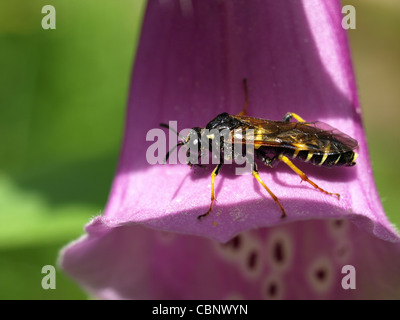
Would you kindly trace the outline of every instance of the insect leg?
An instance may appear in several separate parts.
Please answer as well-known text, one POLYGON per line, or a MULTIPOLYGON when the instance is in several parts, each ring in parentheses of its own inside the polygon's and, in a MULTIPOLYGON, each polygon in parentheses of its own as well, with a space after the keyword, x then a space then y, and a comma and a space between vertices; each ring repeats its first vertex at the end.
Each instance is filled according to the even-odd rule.
POLYGON ((209 209, 206 213, 201 215, 196 218, 199 219, 199 220, 203 218, 208 215, 211 211, 212 209, 213 203, 215 200, 214 186, 215 178, 218 174, 221 168, 223 163, 221 161, 213 171, 211 177, 211 203, 209 209))
POLYGON ((267 156, 262 152, 259 151, 259 149, 256 149, 256 154, 257 158, 263 162, 263 163, 269 167, 273 168, 275 165, 277 158, 276 156, 272 157, 267 156))
POLYGON ((286 213, 284 209, 280 203, 279 200, 266 185, 261 178, 258 173, 256 163, 254 163, 252 173, 253 175, 257 180, 264 188, 278 205, 280 208, 282 212, 281 218, 285 218, 286 217, 286 213))
POLYGON ((296 119, 299 122, 307 122, 304 119, 295 113, 288 112, 283 118, 282 121, 285 122, 289 122, 292 117, 296 119))
POLYGON ((309 179, 305 173, 304 173, 298 168, 285 156, 281 154, 278 157, 278 159, 286 164, 295 172, 300 176, 302 180, 307 182, 320 191, 328 195, 333 195, 339 198, 340 200, 340 195, 337 193, 331 193, 321 188, 315 183, 309 179))
POLYGON ((243 110, 237 115, 242 116, 247 115, 248 99, 248 94, 247 79, 245 78, 243 78, 243 82, 245 97, 245 101, 243 110))

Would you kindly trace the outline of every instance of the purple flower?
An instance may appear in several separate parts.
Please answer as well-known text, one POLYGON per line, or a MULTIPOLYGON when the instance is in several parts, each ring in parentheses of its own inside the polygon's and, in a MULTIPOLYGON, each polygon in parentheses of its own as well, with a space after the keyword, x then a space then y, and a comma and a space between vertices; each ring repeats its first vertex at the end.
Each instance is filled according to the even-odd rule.
POLYGON ((341 7, 339 1, 272 1, 189 1, 149 0, 131 83, 123 149, 107 206, 103 215, 95 218, 86 226, 86 235, 64 248, 60 258, 60 266, 88 291, 101 298, 168 299, 281 298, 400 298, 400 238, 385 216, 374 183, 363 127, 346 33, 341 26, 341 7), (275 170, 259 166, 260 175, 267 185, 279 198, 289 217, 282 221, 280 209, 251 175, 235 176, 233 166, 224 166, 216 180, 216 202, 210 215, 200 221, 195 218, 207 211, 210 201, 210 168, 192 171, 185 165, 148 165, 145 152, 151 143, 146 142, 146 133, 163 122, 176 119, 179 130, 204 125, 219 113, 238 114, 245 104, 242 80, 246 76, 249 87, 249 115, 280 121, 287 111, 295 112, 309 121, 322 120, 355 138, 359 143, 359 158, 355 167, 327 169, 307 164, 296 164, 316 183, 329 191, 341 194, 340 200, 315 190, 282 164, 275 170), (346 284, 357 288, 345 289, 346 284))

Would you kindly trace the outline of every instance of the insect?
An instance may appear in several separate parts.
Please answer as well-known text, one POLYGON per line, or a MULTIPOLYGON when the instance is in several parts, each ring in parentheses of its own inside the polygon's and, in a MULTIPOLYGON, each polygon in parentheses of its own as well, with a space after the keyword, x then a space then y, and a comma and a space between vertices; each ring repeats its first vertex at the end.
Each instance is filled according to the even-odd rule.
MULTIPOLYGON (((281 161, 287 165, 305 181, 318 190, 328 195, 335 196, 340 200, 340 195, 326 191, 310 180, 306 174, 293 164, 292 159, 310 163, 317 166, 329 167, 340 166, 354 166, 358 155, 354 150, 358 148, 358 144, 356 140, 323 122, 307 122, 297 114, 288 112, 281 121, 276 121, 251 117, 247 116, 248 97, 247 79, 243 79, 245 95, 245 104, 243 110, 237 115, 231 115, 227 113, 222 113, 218 115, 207 124, 205 128, 194 127, 186 137, 182 137, 175 148, 184 145, 189 147, 186 154, 189 159, 191 149, 198 150, 197 155, 200 160, 201 149, 207 148, 211 153, 211 145, 214 135, 207 135, 206 140, 210 142, 203 146, 202 142, 206 133, 213 129, 220 131, 228 129, 231 138, 239 134, 242 138, 239 143, 251 145, 254 149, 255 157, 264 164, 272 168, 281 161), (249 129, 255 133, 250 136, 240 134, 249 129), (294 118, 297 122, 290 122, 294 118)), ((277 196, 269 189, 259 175, 256 162, 250 161, 252 175, 263 187, 277 204, 282 212, 281 218, 285 218, 287 215, 277 196)), ((197 218, 201 219, 209 215, 212 210, 215 199, 214 185, 215 179, 224 164, 224 156, 221 157, 220 161, 211 174, 211 201, 208 211, 197 218)), ((163 127, 170 128, 165 124, 159 124, 163 127)), ((171 149, 166 156, 166 162, 170 153, 171 149)), ((188 164, 192 167, 192 163, 188 160, 188 164)), ((220 150, 223 155, 225 150, 220 150)), ((222 143, 218 145, 222 148, 222 143)))

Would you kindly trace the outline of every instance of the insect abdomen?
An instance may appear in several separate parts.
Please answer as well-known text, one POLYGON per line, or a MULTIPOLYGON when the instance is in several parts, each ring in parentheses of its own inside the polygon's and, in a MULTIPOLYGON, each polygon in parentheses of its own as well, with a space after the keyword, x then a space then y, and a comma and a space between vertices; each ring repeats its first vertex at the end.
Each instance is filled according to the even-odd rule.
POLYGON ((299 160, 316 165, 321 166, 327 167, 338 166, 351 166, 355 165, 355 159, 357 158, 357 154, 352 151, 348 151, 340 153, 316 153, 311 150, 293 150, 287 149, 284 153, 285 155, 290 157, 293 159, 299 160))

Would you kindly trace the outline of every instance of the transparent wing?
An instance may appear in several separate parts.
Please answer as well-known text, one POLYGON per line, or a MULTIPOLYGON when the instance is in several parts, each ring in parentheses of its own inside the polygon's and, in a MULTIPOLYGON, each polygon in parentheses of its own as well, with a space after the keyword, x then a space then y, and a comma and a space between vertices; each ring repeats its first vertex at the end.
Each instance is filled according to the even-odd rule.
POLYGON ((355 150, 358 146, 357 141, 346 134, 338 130, 323 122, 289 122, 275 121, 249 117, 236 116, 234 117, 243 122, 243 127, 233 130, 232 135, 232 139, 236 142, 249 143, 253 143, 257 148, 261 146, 280 147, 302 150, 312 150, 315 154, 322 153, 334 154, 355 150), (237 138, 242 136, 242 140, 237 138))

